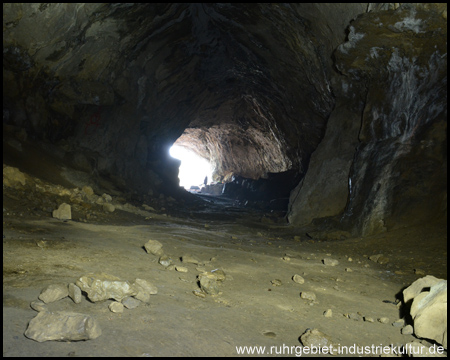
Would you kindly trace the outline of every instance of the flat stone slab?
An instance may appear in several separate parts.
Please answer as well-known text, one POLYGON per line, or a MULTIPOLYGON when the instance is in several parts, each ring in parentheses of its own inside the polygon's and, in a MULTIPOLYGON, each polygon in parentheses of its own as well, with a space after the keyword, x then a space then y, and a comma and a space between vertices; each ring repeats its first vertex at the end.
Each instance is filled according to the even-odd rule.
POLYGON ((53 341, 75 341, 95 339, 101 335, 101 329, 97 320, 90 316, 85 314, 61 311, 59 312, 51 312, 43 311, 30 321, 24 335, 29 338, 38 342, 53 341))

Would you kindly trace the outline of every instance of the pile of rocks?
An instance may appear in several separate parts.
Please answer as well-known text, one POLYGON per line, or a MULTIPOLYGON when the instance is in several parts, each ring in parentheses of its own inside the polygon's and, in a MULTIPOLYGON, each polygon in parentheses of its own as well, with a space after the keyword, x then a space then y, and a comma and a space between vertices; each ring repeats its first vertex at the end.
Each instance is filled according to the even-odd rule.
POLYGON ((88 274, 81 277, 74 283, 68 284, 52 284, 45 288, 38 297, 40 301, 31 302, 31 307, 40 313, 30 321, 24 335, 35 341, 42 342, 51 340, 66 341, 74 341, 94 339, 100 336, 102 332, 98 321, 91 315, 73 312, 63 311, 52 312, 48 310, 47 304, 57 301, 69 296, 76 304, 81 303, 83 292, 91 302, 99 302, 111 299, 116 300, 109 304, 110 311, 117 313, 123 312, 125 307, 129 309, 135 309, 141 302, 149 303, 151 295, 157 294, 157 287, 144 279, 137 279, 132 283, 102 272, 101 274, 88 274))

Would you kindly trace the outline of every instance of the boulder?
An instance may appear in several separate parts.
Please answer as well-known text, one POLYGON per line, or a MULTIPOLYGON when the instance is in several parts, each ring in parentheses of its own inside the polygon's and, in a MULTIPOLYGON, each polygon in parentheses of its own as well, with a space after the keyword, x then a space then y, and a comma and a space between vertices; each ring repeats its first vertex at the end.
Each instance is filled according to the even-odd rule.
POLYGON ((406 301, 413 297, 413 300, 410 311, 411 316, 414 320, 414 332, 417 337, 435 340, 435 341, 447 349, 447 280, 436 279, 434 276, 427 276, 414 282, 411 286, 404 290, 404 297, 406 301))
POLYGON ((136 289, 127 281, 123 281, 116 277, 105 273, 99 274, 89 274, 81 277, 76 281, 76 285, 83 291, 87 293, 87 297, 93 302, 104 301, 102 300, 112 299, 120 301, 127 296, 132 296, 138 293, 136 289))
POLYGON ((59 206, 59 208, 53 211, 52 216, 55 218, 62 220, 70 220, 71 218, 71 207, 69 204, 63 203, 59 206))
POLYGON ((43 342, 51 340, 64 341, 76 341, 94 339, 101 335, 101 329, 98 322, 91 316, 78 313, 61 311, 59 312, 51 312, 43 311, 30 321, 24 335, 29 338, 38 342, 43 342))

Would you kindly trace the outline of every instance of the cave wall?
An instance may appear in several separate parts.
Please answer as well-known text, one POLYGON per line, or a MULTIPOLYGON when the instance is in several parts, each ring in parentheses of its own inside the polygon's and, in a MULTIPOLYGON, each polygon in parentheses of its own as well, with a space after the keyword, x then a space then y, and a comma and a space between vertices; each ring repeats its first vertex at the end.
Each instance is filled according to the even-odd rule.
POLYGON ((158 4, 4 3, 3 9, 3 128, 17 137, 57 145, 65 158, 75 166, 86 171, 123 179, 129 189, 156 193, 169 187, 176 188, 179 163, 168 156, 168 149, 178 138, 215 164, 217 177, 244 176, 255 180, 270 173, 291 172, 306 175, 291 193, 287 218, 292 225, 304 225, 316 219, 334 219, 333 223, 354 233, 368 235, 394 226, 437 218, 446 213, 446 105, 447 27, 446 4, 391 4, 383 3, 331 4, 158 4))
POLYGON ((288 219, 295 224, 306 224, 315 219, 335 216, 334 226, 338 225, 356 235, 370 235, 396 227, 433 221, 446 218, 446 162, 447 70, 447 28, 446 13, 440 9, 405 6, 397 9, 363 14, 350 24, 348 41, 339 46, 334 54, 337 69, 344 75, 337 102, 344 105, 336 107, 330 118, 325 138, 314 155, 307 176, 292 193, 288 219), (340 132, 336 131, 335 121, 339 124, 340 132))
POLYGON ((169 183, 176 184, 176 165, 167 156, 167 149, 187 128, 201 131, 211 158, 220 176, 234 174, 257 178, 267 173, 296 169, 305 169, 310 156, 323 136, 325 124, 335 102, 329 82, 332 69, 331 52, 345 37, 345 28, 351 19, 367 8, 366 4, 158 4, 4 3, 3 8, 3 61, 4 122, 17 132, 24 128, 30 137, 56 144, 65 150, 76 167, 122 177, 134 188, 169 183))

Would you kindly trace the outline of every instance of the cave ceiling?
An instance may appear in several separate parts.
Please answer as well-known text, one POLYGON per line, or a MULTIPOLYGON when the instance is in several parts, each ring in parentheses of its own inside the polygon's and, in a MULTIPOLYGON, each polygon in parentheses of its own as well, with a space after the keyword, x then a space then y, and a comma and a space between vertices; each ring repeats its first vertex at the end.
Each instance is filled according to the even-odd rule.
POLYGON ((291 169, 303 170, 322 137, 327 119, 334 106, 334 98, 331 85, 332 69, 331 53, 345 38, 345 29, 350 20, 367 8, 367 4, 191 4, 63 4, 49 3, 21 4, 4 4, 4 94, 7 87, 6 106, 13 121, 52 141, 68 138, 76 139, 77 146, 88 148, 115 159, 102 162, 121 169, 127 161, 119 157, 131 156, 149 163, 183 134, 178 143, 191 148, 214 163, 218 175, 237 174, 254 178, 291 169), (88 125, 101 117, 101 140, 86 130, 97 129, 88 125))

